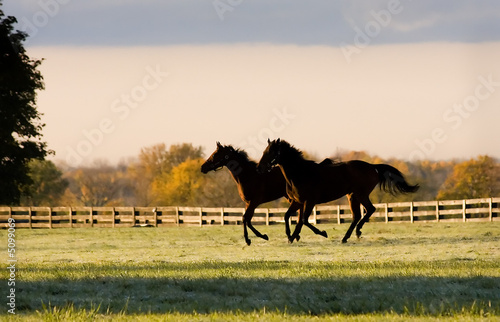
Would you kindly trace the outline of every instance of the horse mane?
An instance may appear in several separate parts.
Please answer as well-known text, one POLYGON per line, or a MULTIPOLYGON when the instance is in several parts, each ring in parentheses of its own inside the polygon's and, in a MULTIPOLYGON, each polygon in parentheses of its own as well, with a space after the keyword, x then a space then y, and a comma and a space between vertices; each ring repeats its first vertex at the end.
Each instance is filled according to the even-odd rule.
POLYGON ((240 162, 244 162, 250 164, 251 166, 256 168, 258 163, 250 159, 247 153, 247 152, 242 149, 238 148, 235 149, 233 146, 229 145, 228 145, 224 147, 227 148, 228 148, 235 152, 241 159, 240 162))
POLYGON ((303 152, 298 149, 286 141, 284 140, 282 140, 278 142, 282 148, 284 147, 287 154, 290 156, 298 158, 302 160, 306 160, 303 155, 303 152))
POLYGON ((288 156, 296 157, 297 158, 304 161, 312 162, 325 166, 337 166, 345 164, 346 163, 336 159, 332 160, 331 158, 326 158, 320 162, 316 162, 313 160, 309 160, 304 158, 303 152, 298 149, 286 141, 282 140, 281 140, 279 144, 283 147, 285 147, 286 151, 285 153, 288 153, 288 156))

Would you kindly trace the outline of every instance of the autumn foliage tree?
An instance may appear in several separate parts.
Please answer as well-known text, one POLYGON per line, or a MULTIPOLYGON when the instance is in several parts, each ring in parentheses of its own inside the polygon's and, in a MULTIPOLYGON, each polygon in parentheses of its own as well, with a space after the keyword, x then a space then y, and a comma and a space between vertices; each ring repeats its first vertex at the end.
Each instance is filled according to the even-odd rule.
POLYGON ((152 187, 158 203, 160 205, 177 205, 182 206, 199 205, 202 200, 202 192, 207 179, 199 170, 203 161, 202 159, 198 158, 196 159, 188 159, 172 169, 171 171, 164 173, 157 177, 153 183, 152 187))
POLYGON ((203 151, 201 147, 195 147, 189 143, 176 144, 172 145, 167 149, 166 144, 162 143, 141 149, 138 160, 129 165, 128 172, 134 184, 136 196, 136 204, 144 206, 156 205, 161 199, 156 195, 162 189, 152 188, 161 185, 158 181, 165 180, 167 175, 177 166, 188 160, 200 159, 203 155, 203 151))
POLYGON ((128 168, 128 175, 134 183, 133 186, 135 197, 135 203, 139 206, 148 206, 153 205, 155 201, 151 186, 156 177, 159 176, 166 171, 163 167, 167 153, 166 144, 158 144, 153 146, 142 148, 138 157, 138 160, 131 163, 128 168))
POLYGON ((244 205, 237 191, 237 186, 228 171, 221 171, 204 174, 200 171, 201 166, 205 160, 201 158, 195 159, 188 159, 155 179, 152 185, 152 188, 158 205, 195 206, 215 207, 222 206, 243 207, 244 205))
POLYGON ((453 168, 453 172, 446 180, 443 185, 442 189, 438 192, 437 199, 466 199, 490 197, 500 195, 500 165, 492 158, 486 155, 460 163, 453 168))

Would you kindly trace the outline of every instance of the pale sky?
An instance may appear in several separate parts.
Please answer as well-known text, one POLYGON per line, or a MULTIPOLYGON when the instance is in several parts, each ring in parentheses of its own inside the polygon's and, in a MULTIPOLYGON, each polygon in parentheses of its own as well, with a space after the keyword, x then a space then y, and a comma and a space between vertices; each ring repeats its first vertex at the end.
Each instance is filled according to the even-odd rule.
POLYGON ((141 148, 159 143, 169 144, 188 142, 203 146, 208 156, 214 149, 216 141, 246 149, 254 159, 259 159, 268 138, 281 138, 321 158, 333 155, 339 150, 362 150, 387 158, 432 159, 471 158, 483 153, 500 158, 498 129, 500 124, 500 22, 500 5, 490 1, 453 1, 452 11, 443 4, 452 2, 338 1, 334 5, 311 1, 307 6, 298 1, 204 1, 127 1, 52 1, 44 2, 22 1, 4 3, 4 13, 18 17, 19 27, 32 35, 26 45, 31 58, 45 58, 40 68, 45 80, 46 90, 39 93, 38 106, 46 125, 42 133, 50 148, 56 151, 55 159, 64 160, 73 165, 86 164, 99 157, 115 162, 124 158, 137 156, 141 148), (52 3, 44 7, 39 3, 52 3))

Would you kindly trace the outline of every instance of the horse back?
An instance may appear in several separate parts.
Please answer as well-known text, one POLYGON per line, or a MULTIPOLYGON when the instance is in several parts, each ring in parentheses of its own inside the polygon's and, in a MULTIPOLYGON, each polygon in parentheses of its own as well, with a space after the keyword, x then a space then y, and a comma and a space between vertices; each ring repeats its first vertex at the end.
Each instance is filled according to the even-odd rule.
POLYGON ((288 187, 287 193, 292 196, 296 200, 302 203, 307 200, 314 200, 315 203, 322 203, 334 200, 351 193, 370 193, 378 182, 378 175, 373 165, 364 161, 356 160, 344 162, 333 162, 311 163, 303 164, 299 175, 295 176, 295 180, 292 185, 288 187))
POLYGON ((358 160, 354 160, 346 162, 346 166, 348 174, 348 178, 351 183, 353 192, 364 193, 370 193, 375 187, 379 181, 379 175, 374 165, 370 163, 364 161, 358 160))

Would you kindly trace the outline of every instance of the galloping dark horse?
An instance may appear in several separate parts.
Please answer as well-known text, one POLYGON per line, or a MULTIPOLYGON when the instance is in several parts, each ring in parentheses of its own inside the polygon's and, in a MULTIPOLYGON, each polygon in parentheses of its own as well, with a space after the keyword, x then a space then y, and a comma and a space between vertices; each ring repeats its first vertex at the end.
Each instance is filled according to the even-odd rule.
POLYGON ((308 218, 316 204, 328 202, 347 195, 353 216, 353 220, 342 241, 345 244, 355 228, 357 237, 361 237, 361 230, 364 224, 374 212, 375 208, 368 197, 378 183, 383 190, 392 193, 408 193, 417 191, 420 186, 408 184, 399 170, 387 164, 372 164, 357 160, 327 164, 323 163, 319 164, 313 161, 304 159, 301 152, 284 140, 277 139, 272 142, 268 140, 268 146, 265 150, 258 165, 259 170, 263 172, 272 170, 274 165, 278 165, 287 181, 287 195, 292 201, 303 205, 301 217, 297 224, 294 232, 289 241, 298 240, 302 225, 308 223, 308 218), (364 206, 366 213, 361 220, 360 204, 364 206))
MULTIPOLYGON (((257 229, 254 228, 251 222, 255 210, 260 204, 274 200, 282 197, 286 197, 286 182, 280 170, 277 168, 265 173, 257 172, 257 163, 249 159, 247 153, 239 149, 235 149, 231 146, 224 146, 217 142, 217 148, 201 167, 201 171, 204 173, 217 170, 225 166, 227 167, 237 184, 239 195, 246 205, 246 209, 243 217, 244 237, 247 245, 251 245, 251 241, 248 237, 247 226, 253 231, 256 236, 268 240, 268 236, 260 233, 257 229)), ((290 215, 299 209, 302 205, 292 202, 285 216, 286 230, 288 236, 290 235, 289 220, 290 215)))

